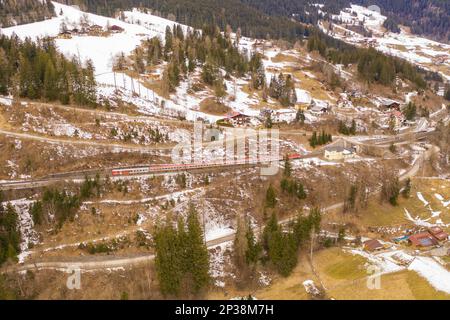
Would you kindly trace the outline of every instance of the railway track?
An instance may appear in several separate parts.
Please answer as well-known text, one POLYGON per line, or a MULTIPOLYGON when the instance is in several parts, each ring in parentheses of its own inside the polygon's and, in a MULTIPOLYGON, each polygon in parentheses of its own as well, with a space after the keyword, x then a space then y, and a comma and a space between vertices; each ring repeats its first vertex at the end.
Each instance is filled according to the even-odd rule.
MULTIPOLYGON (((277 157, 275 158, 265 158, 257 160, 253 160, 248 158, 237 160, 227 163, 222 162, 200 163, 178 164, 162 164, 137 166, 118 168, 94 169, 53 174, 43 178, 30 180, 16 181, 6 182, 0 183, 0 190, 17 190, 43 187, 58 182, 82 182, 86 177, 91 178, 98 176, 102 178, 110 177, 114 179, 128 178, 148 175, 153 176, 173 174, 184 172, 204 170, 224 169, 233 167, 262 166, 266 163, 283 161, 284 157, 277 157)), ((317 156, 318 151, 304 156, 297 154, 290 155, 290 159, 305 159, 317 156)))

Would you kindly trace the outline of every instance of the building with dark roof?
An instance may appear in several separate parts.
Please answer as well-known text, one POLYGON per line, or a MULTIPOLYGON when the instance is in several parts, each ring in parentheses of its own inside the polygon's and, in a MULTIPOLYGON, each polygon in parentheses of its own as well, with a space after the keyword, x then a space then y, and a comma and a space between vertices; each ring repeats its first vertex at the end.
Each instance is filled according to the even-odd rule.
POLYGON ((416 247, 429 247, 434 246, 439 244, 438 240, 434 237, 428 232, 423 232, 421 233, 415 234, 410 236, 408 240, 410 244, 411 244, 416 247))
POLYGON ((375 239, 370 239, 372 240, 365 241, 363 244, 364 250, 372 252, 375 251, 382 250, 384 247, 384 245, 377 240, 375 239))
POLYGON ((449 234, 445 232, 442 228, 436 226, 431 228, 427 231, 439 242, 444 242, 448 240, 449 236, 449 234))

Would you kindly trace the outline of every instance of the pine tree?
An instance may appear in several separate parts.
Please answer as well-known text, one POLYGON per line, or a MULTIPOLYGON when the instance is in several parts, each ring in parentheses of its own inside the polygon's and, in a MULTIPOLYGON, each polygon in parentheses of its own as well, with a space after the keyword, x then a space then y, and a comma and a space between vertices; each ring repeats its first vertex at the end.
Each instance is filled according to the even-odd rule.
POLYGON ((207 61, 204 65, 202 70, 202 74, 201 74, 203 82, 208 85, 213 85, 216 80, 218 77, 218 71, 216 67, 209 61, 207 61))
POLYGON ((285 156, 284 165, 284 170, 283 174, 285 178, 287 178, 291 177, 292 171, 292 166, 288 155, 285 156))
POLYGON ((311 138, 309 139, 310 145, 310 146, 314 148, 316 147, 318 143, 317 139, 317 135, 316 131, 314 131, 311 138))
POLYGON ((10 75, 10 70, 8 58, 6 54, 4 49, 0 47, 0 94, 4 95, 8 94, 9 84, 10 86, 10 79, 9 81, 10 75))
POLYGON ((311 230, 315 233, 316 233, 320 232, 321 218, 321 212, 319 208, 315 207, 316 208, 312 208, 310 211, 309 217, 311 225, 311 230))
POLYGON ((301 246, 309 239, 310 235, 312 226, 312 222, 310 218, 309 217, 305 217, 300 213, 299 213, 294 223, 293 229, 293 233, 297 242, 297 246, 301 246))
POLYGON ((164 55, 165 60, 168 61, 173 48, 173 36, 172 31, 169 26, 166 27, 165 36, 164 55))
POLYGON ((203 289, 208 286, 210 280, 209 273, 209 258, 207 249, 204 240, 203 233, 198 216, 197 212, 194 206, 191 203, 187 220, 187 246, 189 254, 188 257, 189 269, 189 273, 193 280, 192 289, 194 294, 198 293, 203 289))
POLYGON ((351 127, 350 132, 352 135, 355 135, 356 133, 357 126, 356 128, 356 122, 353 118, 351 127))
POLYGON ((356 201, 358 189, 356 185, 351 185, 348 197, 344 205, 344 212, 353 211, 355 210, 356 206, 356 201))
POLYGON ((222 77, 219 77, 214 83, 214 91, 217 101, 217 103, 221 103, 223 102, 223 98, 226 96, 227 92, 225 88, 225 85, 223 80, 222 77))
POLYGON ((47 100, 52 101, 56 100, 58 97, 57 79, 56 74, 55 68, 52 61, 48 60, 46 65, 44 77, 44 96, 47 100))
POLYGON ((282 235, 281 240, 283 244, 281 249, 280 260, 277 264, 277 270, 281 275, 285 277, 289 276, 297 264, 298 260, 298 247, 294 237, 292 233, 287 233, 282 235))
POLYGON ((182 255, 177 237, 177 233, 169 221, 165 226, 157 229, 154 235, 155 251, 156 254, 155 261, 157 275, 161 292, 165 296, 169 295, 178 296, 180 292, 180 288, 182 280, 183 274, 180 261, 182 259, 182 255))
POLYGON ((266 196, 265 205, 267 208, 275 208, 277 201, 276 196, 276 192, 272 185, 273 184, 270 184, 266 192, 266 196))
POLYGON ((275 213, 273 213, 263 232, 263 244, 267 254, 267 258, 280 275, 287 276, 289 275, 297 263, 297 255, 298 245, 293 232, 284 233, 279 226, 275 213))
POLYGON ((269 249, 269 243, 270 239, 272 236, 272 234, 277 232, 279 227, 277 218, 275 212, 273 212, 271 216, 264 229, 262 237, 262 243, 264 250, 268 251, 269 249))
POLYGON ((264 125, 266 127, 264 128, 271 129, 273 127, 273 123, 272 118, 270 113, 268 114, 267 114, 264 125))
POLYGON ((247 245, 246 260, 248 265, 253 265, 255 266, 260 256, 262 250, 261 246, 256 240, 253 230, 250 225, 251 224, 247 223, 247 234, 246 232, 247 245))
POLYGON ((44 221, 44 217, 43 206, 41 201, 36 201, 35 203, 31 205, 30 210, 30 214, 32 218, 34 225, 41 225, 44 221))
POLYGON ((8 204, 5 209, 2 207, 0 211, 0 265, 7 261, 9 259, 15 259, 20 252, 20 244, 21 236, 19 226, 19 217, 16 211, 12 205, 8 204))
POLYGON ((237 218, 237 224, 235 237, 234 241, 234 245, 233 256, 235 265, 238 272, 246 274, 244 270, 248 267, 246 254, 248 250, 248 243, 246 237, 246 227, 245 220, 239 215, 237 218))
POLYGON ((409 198, 411 193, 411 180, 409 177, 406 181, 405 186, 402 191, 402 196, 405 198, 409 198))

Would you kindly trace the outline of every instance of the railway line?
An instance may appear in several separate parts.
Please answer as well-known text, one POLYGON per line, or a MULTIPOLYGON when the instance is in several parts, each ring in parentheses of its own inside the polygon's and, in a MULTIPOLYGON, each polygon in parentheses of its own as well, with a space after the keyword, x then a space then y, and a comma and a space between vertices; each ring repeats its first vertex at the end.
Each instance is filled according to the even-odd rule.
MULTIPOLYGON (((173 174, 180 172, 203 170, 226 169, 226 168, 248 166, 260 166, 265 163, 276 161, 282 161, 283 157, 270 158, 266 157, 261 159, 244 158, 226 162, 224 161, 214 161, 198 163, 186 163, 176 164, 170 163, 127 167, 96 169, 52 174, 46 177, 31 180, 15 181, 5 181, 0 184, 0 190, 19 190, 44 187, 57 182, 80 182, 86 177, 94 178, 97 174, 102 178, 111 177, 116 179, 147 175, 152 176, 173 174)), ((320 156, 324 148, 340 143, 344 141, 355 145, 386 148, 393 144, 405 144, 414 141, 424 139, 434 132, 419 132, 417 133, 407 133, 391 137, 369 140, 358 141, 349 137, 341 137, 332 143, 314 151, 306 155, 291 154, 291 160, 310 158, 320 156)))
MULTIPOLYGON (((98 175, 101 178, 112 177, 113 179, 128 178, 147 175, 154 176, 172 174, 189 171, 218 169, 222 169, 234 167, 257 166, 262 166, 266 163, 283 161, 285 157, 267 157, 258 159, 244 158, 226 162, 220 161, 214 162, 170 164, 159 164, 117 168, 94 169, 61 173, 53 174, 40 179, 6 182, 0 183, 0 190, 15 190, 37 188, 46 186, 58 182, 82 182, 86 177, 93 178, 98 175)), ((310 158, 318 155, 317 151, 308 155, 292 154, 288 157, 293 160, 297 159, 310 158)))
MULTIPOLYGON (((126 257, 112 257, 108 256, 104 257, 85 257, 82 259, 78 258, 71 261, 39 261, 23 264, 19 264, 0 269, 0 273, 9 273, 42 270, 59 270, 65 272, 69 269, 77 268, 84 272, 93 271, 99 271, 114 268, 130 267, 145 264, 150 262, 156 257, 152 254, 144 254, 126 257)), ((399 178, 401 182, 416 175, 419 171, 425 160, 429 158, 433 152, 438 152, 439 148, 435 146, 422 154, 411 167, 408 171, 402 174, 399 178)), ((206 244, 208 248, 212 248, 221 244, 234 240, 235 234, 231 234, 211 239, 206 244)), ((324 213, 340 209, 344 206, 344 202, 339 202, 321 209, 324 213)), ((292 221, 292 216, 279 221, 279 224, 285 224, 292 221)), ((375 190, 372 195, 378 193, 380 190, 375 190)), ((255 230, 256 234, 259 231, 255 230)))

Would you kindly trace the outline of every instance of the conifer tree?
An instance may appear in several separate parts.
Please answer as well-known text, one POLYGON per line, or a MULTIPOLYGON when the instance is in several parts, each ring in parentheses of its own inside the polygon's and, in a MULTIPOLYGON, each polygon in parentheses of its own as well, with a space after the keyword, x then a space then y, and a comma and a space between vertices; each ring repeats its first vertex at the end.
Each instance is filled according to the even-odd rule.
POLYGON ((169 295, 178 296, 180 292, 180 288, 182 280, 182 270, 180 260, 180 253, 182 253, 180 249, 176 231, 173 227, 170 222, 167 222, 165 226, 157 229, 154 235, 155 251, 156 254, 155 261, 157 275, 161 292, 165 296, 169 295))
POLYGON ((188 269, 193 282, 192 287, 194 295, 198 293, 208 285, 210 280, 209 273, 209 258, 208 253, 204 239, 203 233, 198 216, 198 214, 194 206, 191 203, 187 220, 187 246, 189 254, 188 257, 189 269, 188 269))
POLYGON ((265 205, 267 208, 275 208, 277 201, 276 196, 276 192, 272 185, 273 184, 270 184, 266 192, 266 196, 265 205))
POLYGON ((222 77, 218 77, 218 78, 214 83, 214 91, 217 101, 217 103, 221 103, 223 102, 223 98, 226 96, 227 92, 225 88, 225 85, 223 80, 222 77))
POLYGON ((246 254, 248 250, 248 243, 246 237, 246 231, 247 233, 245 221, 240 215, 237 217, 237 221, 236 232, 234 242, 233 256, 236 268, 238 272, 242 272, 247 266, 247 259, 246 254))
POLYGON ((172 31, 169 26, 166 27, 165 36, 164 53, 164 57, 166 61, 169 61, 170 53, 172 52, 173 40, 173 36, 172 31))
POLYGON ((405 198, 409 198, 411 193, 411 180, 409 177, 406 181, 405 186, 402 191, 402 196, 405 198))
POLYGON ((1 210, 0 208, 0 265, 7 261, 9 259, 15 259, 20 252, 20 244, 21 236, 19 226, 19 218, 17 213, 14 207, 10 203, 4 209, 0 203, 1 210))
POLYGON ((247 264, 251 266, 251 265, 256 266, 256 264, 260 256, 262 250, 261 246, 257 241, 254 234, 253 230, 249 223, 247 223, 247 233, 246 231, 247 247, 246 258, 247 264))
POLYGON ((284 170, 283 174, 285 178, 287 178, 291 177, 292 171, 292 166, 288 155, 285 155, 284 166, 284 170))

